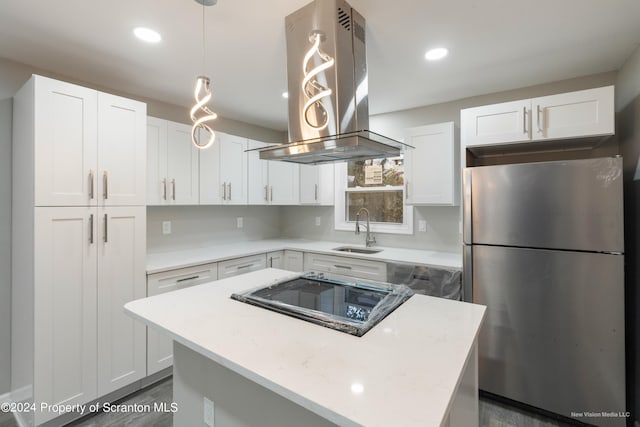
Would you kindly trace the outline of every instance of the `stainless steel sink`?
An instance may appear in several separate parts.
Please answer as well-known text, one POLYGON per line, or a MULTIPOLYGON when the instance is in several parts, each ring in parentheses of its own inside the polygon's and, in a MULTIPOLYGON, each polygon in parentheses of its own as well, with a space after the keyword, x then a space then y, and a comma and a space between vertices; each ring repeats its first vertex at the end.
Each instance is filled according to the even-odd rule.
POLYGON ((344 252, 356 253, 365 254, 373 254, 381 252, 384 249, 375 249, 358 247, 344 246, 342 247, 333 248, 333 250, 344 252))

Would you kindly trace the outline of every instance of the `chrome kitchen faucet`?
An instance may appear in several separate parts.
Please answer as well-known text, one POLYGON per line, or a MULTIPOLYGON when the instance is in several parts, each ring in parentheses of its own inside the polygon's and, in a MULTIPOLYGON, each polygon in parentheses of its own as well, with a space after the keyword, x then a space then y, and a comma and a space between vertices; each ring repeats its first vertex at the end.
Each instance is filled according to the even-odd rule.
POLYGON ((370 215, 369 211, 365 208, 360 208, 356 215, 355 234, 360 234, 360 225, 359 218, 360 212, 364 211, 366 214, 366 232, 365 243, 366 247, 370 247, 374 245, 377 241, 370 231, 370 215))

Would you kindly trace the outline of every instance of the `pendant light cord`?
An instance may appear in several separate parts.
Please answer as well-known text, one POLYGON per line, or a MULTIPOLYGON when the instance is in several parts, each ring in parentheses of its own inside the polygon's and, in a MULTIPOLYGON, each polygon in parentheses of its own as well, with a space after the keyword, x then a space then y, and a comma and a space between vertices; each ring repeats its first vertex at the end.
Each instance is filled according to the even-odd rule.
POLYGON ((204 76, 206 73, 206 62, 205 64, 206 56, 206 50, 205 23, 205 5, 203 0, 202 5, 202 49, 203 53, 202 60, 202 72, 204 76))

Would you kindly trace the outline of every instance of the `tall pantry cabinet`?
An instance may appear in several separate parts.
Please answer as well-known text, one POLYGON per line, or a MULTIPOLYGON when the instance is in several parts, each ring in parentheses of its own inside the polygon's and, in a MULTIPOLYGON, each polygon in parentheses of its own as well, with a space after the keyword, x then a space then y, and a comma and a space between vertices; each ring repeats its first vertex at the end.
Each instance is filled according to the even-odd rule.
POLYGON ((146 104, 70 84, 34 75, 14 97, 13 121, 12 284, 12 397, 14 401, 35 403, 36 411, 22 413, 24 425, 40 425, 59 414, 40 410, 40 404, 77 404, 89 402, 144 377, 146 368, 145 327, 124 314, 123 304, 146 295, 145 256, 146 238, 145 182, 146 140, 146 104))

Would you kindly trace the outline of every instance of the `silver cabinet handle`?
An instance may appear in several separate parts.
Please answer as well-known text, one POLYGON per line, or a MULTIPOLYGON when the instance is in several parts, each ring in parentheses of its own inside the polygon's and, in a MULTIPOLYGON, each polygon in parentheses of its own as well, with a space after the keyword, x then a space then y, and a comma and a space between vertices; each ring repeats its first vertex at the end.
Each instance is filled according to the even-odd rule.
POLYGON ((162 181, 163 185, 163 200, 167 201, 167 180, 165 177, 162 181))
POLYGON ((231 183, 228 183, 228 200, 231 201, 232 199, 231 183))
POLYGON ((245 269, 250 267, 254 264, 251 263, 249 264, 242 265, 237 267, 238 270, 243 269, 245 269))
POLYGON ((269 190, 270 194, 269 198, 272 203, 273 199, 273 186, 269 186, 269 190))
POLYGON ((172 200, 175 201, 176 199, 176 180, 174 179, 173 178, 171 182, 172 184, 172 200))
POLYGON ((92 200, 94 199, 94 172, 92 168, 89 173, 89 181, 90 186, 89 199, 92 200))
POLYGON ((314 195, 315 201, 318 201, 318 184, 315 184, 314 195))
POLYGON ((542 110, 540 106, 541 105, 537 105, 537 122, 538 132, 541 133, 543 132, 543 129, 541 125, 541 116, 542 110))
POLYGON ((103 199, 107 200, 108 198, 108 172, 106 169, 103 173, 103 199))
POLYGON ((176 280, 177 283, 193 280, 197 279, 201 276, 198 275, 193 276, 189 277, 188 277, 176 280))
POLYGON ((407 199, 408 201, 409 195, 409 189, 408 185, 409 181, 405 179, 405 199, 407 199))
POLYGON ((273 257, 270 257, 269 259, 270 263, 269 266, 272 267, 273 267, 273 257))
POLYGON ((266 185, 264 188, 265 188, 265 201, 269 201, 269 186, 266 185))
POLYGON ((94 243, 94 216, 92 213, 89 218, 90 235, 89 239, 89 243, 92 244, 94 243))
POLYGON ((343 265, 339 265, 335 264, 334 267, 338 268, 347 269, 351 270, 352 268, 351 266, 343 265))
POLYGON ((227 200, 227 189, 226 182, 222 184, 223 190, 223 200, 227 200))
POLYGON ((104 235, 103 239, 106 244, 108 241, 108 218, 107 214, 104 214, 104 235))
POLYGON ((527 110, 526 106, 524 107, 523 108, 523 133, 527 134, 528 133, 527 128, 527 110))

